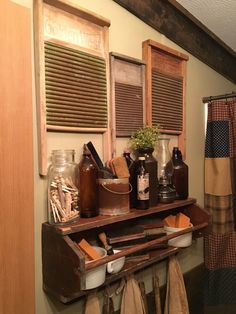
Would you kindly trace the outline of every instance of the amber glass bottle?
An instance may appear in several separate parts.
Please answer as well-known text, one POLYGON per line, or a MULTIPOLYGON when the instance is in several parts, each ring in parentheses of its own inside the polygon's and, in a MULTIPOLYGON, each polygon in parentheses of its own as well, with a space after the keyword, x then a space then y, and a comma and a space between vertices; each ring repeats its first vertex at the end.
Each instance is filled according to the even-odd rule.
POLYGON ((183 161, 181 152, 178 147, 174 147, 173 149, 172 158, 174 169, 172 178, 172 182, 176 190, 176 199, 187 199, 188 197, 188 167, 183 161))
POLYGON ((152 148, 145 148, 147 149, 142 149, 138 150, 138 156, 144 156, 145 158, 145 166, 146 170, 149 174, 149 205, 150 207, 155 206, 158 202, 158 187, 157 168, 157 160, 154 158, 153 153, 154 149, 152 148))
POLYGON ((78 168, 79 172, 79 185, 80 195, 79 202, 80 216, 86 218, 93 217, 98 215, 98 191, 97 176, 98 172, 96 167, 92 161, 90 152, 87 149, 85 145, 84 147, 83 156, 78 168))

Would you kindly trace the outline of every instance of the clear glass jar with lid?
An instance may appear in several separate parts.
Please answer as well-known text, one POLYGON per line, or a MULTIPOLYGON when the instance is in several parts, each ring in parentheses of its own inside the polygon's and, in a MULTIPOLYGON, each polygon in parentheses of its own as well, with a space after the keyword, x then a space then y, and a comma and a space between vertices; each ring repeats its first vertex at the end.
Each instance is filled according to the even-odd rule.
POLYGON ((48 169, 48 222, 51 224, 56 224, 69 223, 79 218, 78 203, 78 190, 74 183, 74 175, 75 167, 73 158, 74 158, 74 150, 53 150, 51 158, 52 162, 48 169))

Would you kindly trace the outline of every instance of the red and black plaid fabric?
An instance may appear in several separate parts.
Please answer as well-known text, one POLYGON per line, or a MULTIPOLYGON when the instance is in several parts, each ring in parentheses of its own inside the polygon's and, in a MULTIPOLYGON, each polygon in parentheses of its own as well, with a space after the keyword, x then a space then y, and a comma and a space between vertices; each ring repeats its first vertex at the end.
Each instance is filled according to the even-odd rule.
POLYGON ((212 229, 211 233, 205 235, 204 244, 206 275, 205 304, 208 305, 219 306, 232 304, 236 304, 236 234, 235 230, 236 222, 236 128, 236 99, 228 101, 217 101, 211 102, 208 106, 208 115, 205 148, 205 182, 207 183, 205 195, 205 207, 211 215, 212 229), (227 177, 227 190, 216 183, 216 181, 222 182, 227 177), (211 183, 211 176, 215 179, 211 183), (214 186, 221 187, 216 189, 214 186), (221 169, 221 171, 216 170, 221 169))

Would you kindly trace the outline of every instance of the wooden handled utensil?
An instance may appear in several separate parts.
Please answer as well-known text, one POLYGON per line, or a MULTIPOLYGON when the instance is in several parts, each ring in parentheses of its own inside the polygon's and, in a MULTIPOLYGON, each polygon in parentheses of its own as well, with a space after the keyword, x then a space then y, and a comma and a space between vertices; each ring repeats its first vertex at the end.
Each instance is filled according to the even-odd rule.
POLYGON ((108 255, 113 255, 114 253, 114 252, 111 246, 109 244, 108 246, 107 239, 105 232, 103 232, 98 235, 98 236, 102 243, 103 243, 104 247, 106 250, 108 255))

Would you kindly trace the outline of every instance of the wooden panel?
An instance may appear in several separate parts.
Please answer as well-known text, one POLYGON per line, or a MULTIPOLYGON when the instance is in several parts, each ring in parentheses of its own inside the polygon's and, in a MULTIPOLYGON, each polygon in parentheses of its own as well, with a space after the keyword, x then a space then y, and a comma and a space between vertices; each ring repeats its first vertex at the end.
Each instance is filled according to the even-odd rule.
POLYGON ((128 84, 116 83, 115 86, 115 94, 116 116, 116 136, 124 136, 129 137, 139 128, 143 126, 143 101, 142 86, 136 86, 128 84))
POLYGON ((181 76, 181 64, 182 60, 178 59, 177 58, 167 54, 165 52, 161 51, 155 51, 155 49, 153 49, 152 52, 152 67, 157 70, 173 76, 181 76))
POLYGON ((152 124, 158 124, 166 130, 171 130, 175 131, 180 134, 182 133, 183 129, 183 79, 181 78, 177 79, 173 77, 163 74, 158 71, 153 70, 152 73, 152 124))
POLYGON ((0 38, 1 52, 0 65, 1 73, 0 77, 1 93, 0 138, 0 157, 1 161, 0 174, 1 179, 0 190, 1 207, 0 230, 0 304, 0 313, 6 313, 31 314, 35 313, 34 263, 34 200, 33 177, 33 145, 32 96, 31 39, 31 27, 30 10, 9 1, 3 0, 1 4, 0 17, 0 38))
POLYGON ((186 131, 185 112, 185 108, 186 62, 188 60, 188 56, 180 52, 165 46, 153 40, 147 40, 143 42, 143 58, 146 63, 146 82, 147 90, 146 94, 147 110, 147 120, 149 125, 155 124, 159 124, 161 129, 161 133, 178 135, 178 145, 184 157, 185 157, 185 135, 186 131))
POLYGON ((116 137, 130 137, 138 128, 142 127, 145 120, 145 63, 141 60, 112 52, 110 55, 111 87, 111 96, 112 118, 112 125, 113 135, 112 133, 113 157, 115 154, 115 147, 116 137))
MULTIPOLYGON (((104 78, 108 81, 109 70, 108 35, 108 28, 111 24, 108 20, 81 8, 73 4, 66 0, 34 0, 35 57, 37 102, 38 112, 39 154, 39 173, 44 176, 47 174, 47 130, 66 132, 101 133, 104 141, 103 150, 104 160, 108 160, 111 156, 111 136, 110 125, 106 122, 109 115, 109 109, 108 100, 103 100, 106 104, 106 112, 101 111, 97 121, 89 120, 90 125, 82 123, 84 119, 75 119, 69 107, 67 111, 63 111, 64 116, 66 115, 67 119, 66 124, 63 116, 61 115, 62 111, 57 110, 56 119, 50 119, 55 115, 50 108, 47 112, 47 122, 46 119, 46 97, 48 103, 49 93, 46 93, 45 76, 45 61, 44 40, 55 44, 62 45, 67 49, 76 49, 77 51, 84 52, 103 59, 104 63, 104 78)), ((108 99, 108 93, 109 83, 106 81, 106 98, 108 99)), ((60 107, 65 104, 61 94, 60 107)), ((89 106, 85 103, 84 105, 88 113, 89 106)), ((73 101, 68 104, 74 105, 73 101)))
POLYGON ((131 12, 143 21, 161 33, 197 58, 234 83, 236 83, 236 53, 228 47, 189 13, 189 12, 185 10, 174 0, 162 1, 164 0, 112 0, 114 1, 131 12))

